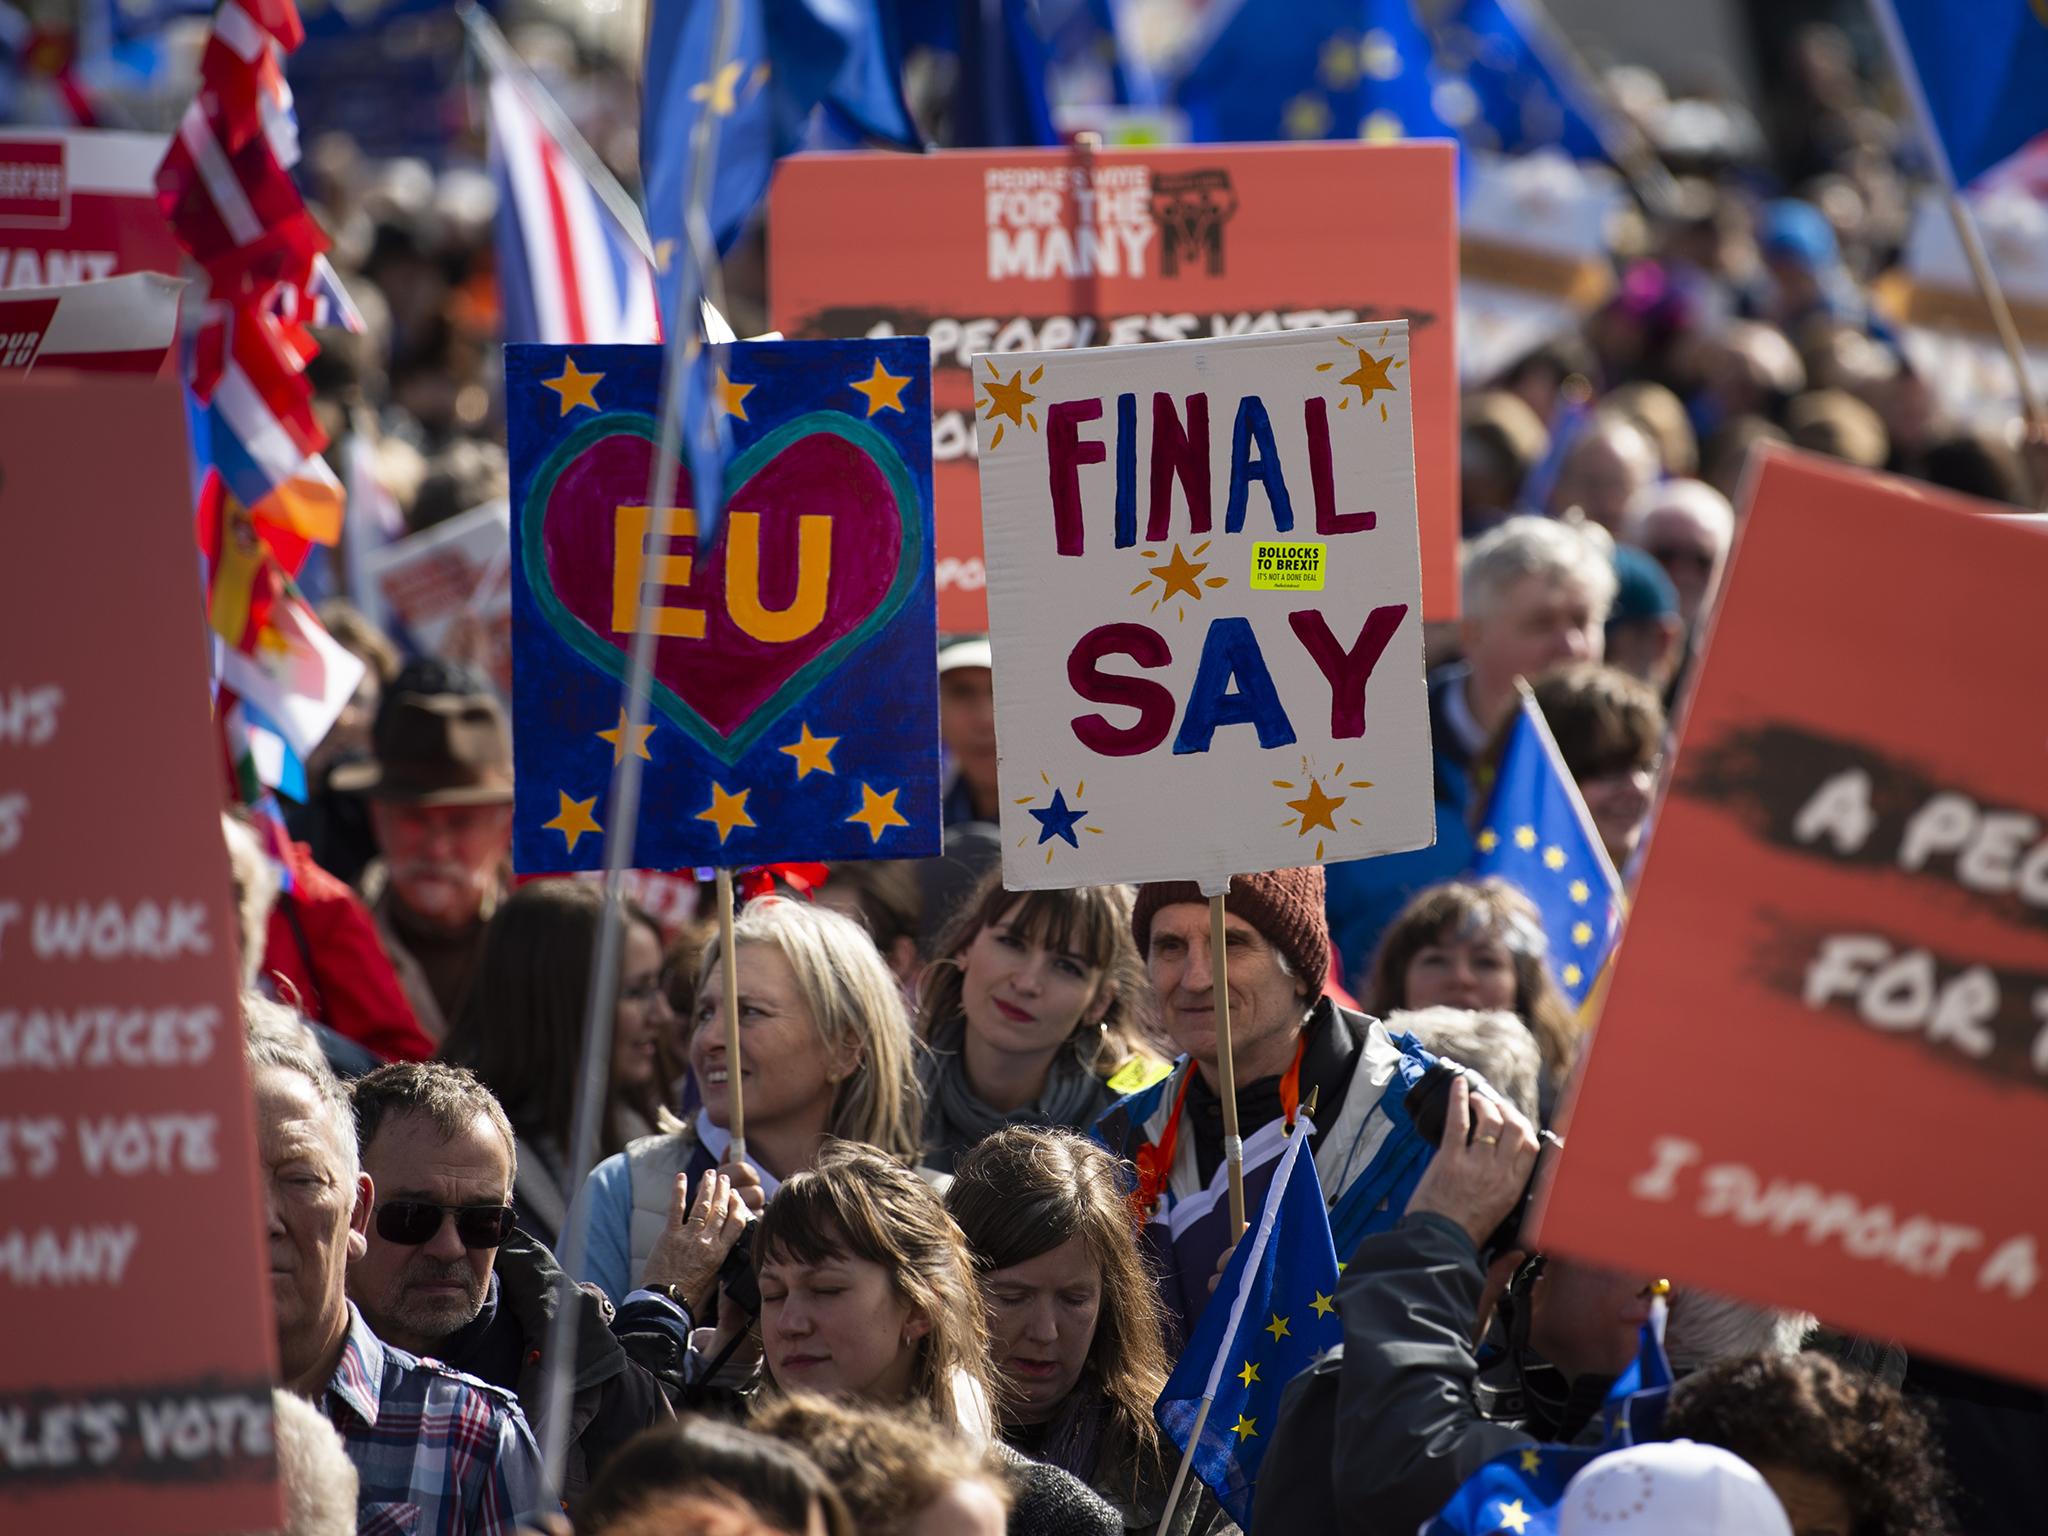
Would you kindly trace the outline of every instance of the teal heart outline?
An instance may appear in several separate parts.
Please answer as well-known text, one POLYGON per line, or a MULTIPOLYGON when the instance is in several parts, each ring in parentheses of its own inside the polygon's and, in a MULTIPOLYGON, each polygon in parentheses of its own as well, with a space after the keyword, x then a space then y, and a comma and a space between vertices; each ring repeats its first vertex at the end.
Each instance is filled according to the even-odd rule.
MULTIPOLYGON (((830 410, 805 413, 764 436, 729 463, 723 476, 726 501, 764 465, 798 440, 822 431, 839 436, 868 455, 890 484, 903 533, 898 569, 891 587, 861 623, 806 663, 765 701, 730 738, 723 735, 657 677, 649 676, 650 700, 683 732, 727 766, 740 762, 795 701, 898 614, 924 564, 924 535, 915 483, 895 446, 878 429, 859 419, 830 410)), ((623 432, 659 444, 655 421, 644 413, 616 411, 585 421, 544 460, 522 507, 521 559, 527 582, 551 628, 579 654, 610 676, 609 662, 624 666, 626 654, 600 637, 558 597, 546 567, 543 524, 548 501, 562 472, 598 439, 623 432)))

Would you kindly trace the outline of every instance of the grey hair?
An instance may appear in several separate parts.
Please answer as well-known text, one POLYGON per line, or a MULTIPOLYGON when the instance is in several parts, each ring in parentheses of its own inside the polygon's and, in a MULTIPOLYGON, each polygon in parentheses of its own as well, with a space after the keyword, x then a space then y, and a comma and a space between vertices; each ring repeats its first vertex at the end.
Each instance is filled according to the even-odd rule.
POLYGON ((517 1178, 517 1149, 515 1133, 499 1100, 472 1071, 442 1061, 388 1063, 354 1081, 347 1090, 354 1114, 359 1146, 366 1152, 385 1121, 406 1114, 424 1115, 446 1142, 467 1131, 478 1116, 487 1121, 506 1146, 511 1176, 517 1178))
POLYGON ((245 1059, 252 1078, 257 1071, 265 1068, 295 1073, 310 1081, 328 1116, 345 1183, 352 1185, 361 1170, 354 1116, 347 1093, 328 1066, 310 1027, 291 1008, 246 990, 240 995, 245 1034, 245 1059))
POLYGON ((290 1391, 272 1390, 274 1438, 280 1485, 284 1495, 285 1521, 279 1536, 353 1536, 357 1529, 358 1474, 339 1432, 318 1408, 290 1391))
POLYGON ((1622 524, 1624 535, 1630 543, 1641 544, 1646 522, 1655 513, 1668 510, 1682 512, 1707 529, 1724 556, 1732 544, 1735 528, 1735 514, 1729 499, 1714 487, 1701 480, 1680 478, 1650 485, 1639 490, 1629 501, 1622 524))
POLYGON ((1665 1341, 1666 1351, 1675 1370, 1699 1369, 1726 1360, 1762 1354, 1785 1356, 1798 1354, 1805 1338, 1819 1326, 1816 1316, 1754 1305, 1714 1293, 1680 1286, 1675 1288, 1669 1304, 1665 1341))
POLYGON ((1611 559, 1585 532, 1546 517, 1523 515, 1510 518, 1464 547, 1462 559, 1462 592, 1464 611, 1473 618, 1484 618, 1492 612, 1505 590, 1517 581, 1530 576, 1578 587, 1588 598, 1596 625, 1604 623, 1618 589, 1611 559))
POLYGON ((1396 1010, 1383 1022, 1390 1033, 1410 1032, 1427 1051, 1475 1071, 1535 1124, 1540 1110, 1539 1083, 1542 1073, 1541 1053, 1533 1034, 1516 1014, 1503 1010, 1484 1011, 1435 1006, 1417 1010, 1396 1010))
POLYGON ((280 878, 253 831, 246 823, 223 811, 222 828, 227 848, 237 910, 239 949, 239 984, 247 989, 254 986, 262 968, 269 920, 280 891, 280 878))

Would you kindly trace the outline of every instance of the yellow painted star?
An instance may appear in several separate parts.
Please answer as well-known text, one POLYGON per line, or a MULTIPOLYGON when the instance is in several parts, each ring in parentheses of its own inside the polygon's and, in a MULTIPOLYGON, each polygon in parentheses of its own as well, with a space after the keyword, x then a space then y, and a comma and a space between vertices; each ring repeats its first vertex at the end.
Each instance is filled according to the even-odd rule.
POLYGON ((1514 1536, 1521 1536, 1533 1518, 1524 1508, 1521 1500, 1517 1500, 1500 1502, 1498 1523, 1502 1529, 1514 1533, 1514 1536))
POLYGON ((1255 1420, 1240 1414, 1233 1429, 1240 1441, 1256 1435, 1255 1420))
POLYGON ((1382 389, 1394 393, 1395 387, 1387 376, 1388 367, 1394 360, 1391 354, 1384 358, 1373 358, 1362 348, 1356 349, 1359 362, 1358 368, 1338 382, 1344 385, 1355 385, 1360 389, 1361 403, 1369 402, 1373 394, 1382 389))
POLYGON ((1316 1292, 1311 1304, 1318 1316, 1327 1317, 1335 1310, 1332 1295, 1316 1292))
POLYGON ((692 86, 689 99, 706 103, 709 111, 718 116, 729 116, 737 109, 736 89, 744 66, 737 61, 727 62, 711 79, 692 86))
POLYGON ((1239 1379, 1247 1388, 1261 1380, 1258 1365, 1247 1360, 1240 1371, 1236 1374, 1239 1379))
MULTIPOLYGON (((993 420, 999 416, 1007 418, 1010 423, 1020 426, 1024 425, 1025 409, 1039 398, 1024 387, 1021 368, 1005 383, 997 376, 982 382, 987 395, 985 420, 993 420)), ((993 375, 994 368, 991 362, 990 367, 993 375)))
POLYGON ((724 369, 720 367, 717 371, 717 392, 720 411, 726 416, 745 421, 749 419, 743 401, 757 386, 750 384, 737 384, 730 379, 724 369))
POLYGON ((830 756, 840 737, 816 737, 805 722, 801 727, 801 735, 797 742, 782 746, 777 750, 792 757, 797 766, 797 776, 799 783, 813 771, 836 775, 830 756))
POLYGON ((1523 1450, 1520 1454, 1519 1462, 1521 1472, 1532 1474, 1539 1472, 1541 1465, 1541 1453, 1537 1448, 1531 1447, 1523 1450))
POLYGON ((1263 1328, 1277 1341, 1289 1334, 1288 1319, 1273 1313, 1271 1322, 1263 1328))
POLYGON ((861 784, 863 802, 860 810, 846 818, 847 822, 861 824, 869 830, 872 842, 879 842, 884 830, 890 827, 907 827, 909 823, 896 808, 896 801, 901 789, 892 789, 885 794, 879 793, 866 783, 861 784))
POLYGON ((1198 600, 1203 596, 1198 578, 1208 567, 1208 563, 1188 560, 1182 553, 1178 544, 1174 544, 1170 560, 1164 565, 1149 568, 1152 575, 1160 579, 1165 587, 1159 600, 1163 603, 1179 593, 1198 600))
POLYGON ((1289 809, 1300 813, 1301 819, 1298 835, 1306 835, 1308 831, 1319 826, 1336 831, 1332 815, 1350 797, 1327 795, 1322 789, 1318 780, 1311 779, 1307 795, 1300 799, 1285 802, 1289 809))
POLYGON ((1569 884, 1568 891, 1572 901, 1577 904, 1584 904, 1589 899, 1590 889, 1587 883, 1582 880, 1574 880, 1569 884))
POLYGON ((581 836, 587 833, 600 835, 603 830, 593 815, 596 796, 581 800, 574 800, 566 792, 558 791, 560 808, 555 818, 542 824, 545 829, 560 831, 565 837, 567 851, 572 853, 581 836))
MULTIPOLYGON (((619 716, 619 724, 613 729, 596 732, 598 738, 612 744, 615 764, 623 761, 627 749, 625 740, 628 730, 627 712, 622 709, 619 716)), ((644 760, 653 761, 646 744, 655 727, 653 723, 646 723, 632 731, 631 749, 634 755, 644 760)))
POLYGON ((1525 825, 1516 829, 1514 835, 1514 841, 1517 848, 1526 851, 1535 847, 1537 840, 1537 836, 1533 827, 1525 825))
POLYGON ((867 399, 867 416, 871 417, 886 408, 904 412, 900 397, 902 389, 913 381, 910 376, 895 376, 887 372, 878 357, 874 362, 872 374, 866 379, 853 381, 850 387, 867 399))
POLYGON ((708 808, 696 814, 695 819, 704 820, 718 826, 720 845, 724 844, 733 830, 739 827, 754 828, 756 824, 746 809, 746 802, 751 793, 751 788, 731 793, 715 781, 712 787, 712 803, 708 808))
POLYGON ((1581 946, 1589 944, 1593 936, 1592 926, 1588 922, 1581 921, 1574 924, 1571 930, 1571 937, 1574 943, 1581 946))
POLYGON ((1567 861, 1567 857, 1563 849, 1554 844, 1545 848, 1542 857, 1544 865, 1552 871, 1562 870, 1567 861))
POLYGON ((1483 853, 1491 853, 1498 845, 1500 840, 1497 832, 1491 828, 1481 830, 1476 840, 1479 850, 1483 853))
POLYGON ((554 390, 560 398, 560 415, 565 416, 577 406, 586 406, 595 411, 599 408, 594 396, 595 386, 605 377, 602 372, 585 374, 579 371, 573 359, 565 356, 562 373, 557 378, 542 381, 544 387, 554 390))

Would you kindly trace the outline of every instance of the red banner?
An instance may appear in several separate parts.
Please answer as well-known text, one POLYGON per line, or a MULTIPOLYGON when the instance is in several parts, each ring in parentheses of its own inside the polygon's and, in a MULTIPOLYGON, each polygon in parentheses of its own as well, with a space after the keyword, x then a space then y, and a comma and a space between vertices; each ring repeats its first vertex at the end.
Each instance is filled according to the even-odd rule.
POLYGON ((161 135, 92 130, 0 129, 0 290, 57 287, 146 270, 179 275, 184 260, 155 202, 154 174, 167 142, 161 135))
POLYGON ((780 165, 771 191, 770 288, 773 324, 791 338, 926 334, 932 343, 939 625, 947 633, 987 629, 970 364, 973 355, 1174 340, 1404 317, 1410 321, 1415 460, 1421 519, 1425 617, 1457 616, 1458 450, 1454 327, 1458 273, 1453 146, 1431 143, 798 156, 780 165))
POLYGON ((175 384, 60 375, 0 382, 0 524, 9 530, 0 570, 0 1020, 0 1526, 10 1531, 121 1531, 166 1536, 277 1527, 269 1390, 275 1369, 268 1268, 234 980, 237 937, 221 823, 217 745, 209 723, 205 625, 193 579, 184 416, 175 384))
POLYGON ((2041 686, 2040 594, 2048 590, 2048 529, 1915 485, 1787 452, 1764 460, 1707 652, 1541 1230, 1544 1246, 1766 1303, 1816 1312, 1831 1324, 1998 1373, 2048 1383, 2048 1292, 2041 1283, 2048 1214, 2039 1193, 2048 1157, 2048 691, 2041 686))

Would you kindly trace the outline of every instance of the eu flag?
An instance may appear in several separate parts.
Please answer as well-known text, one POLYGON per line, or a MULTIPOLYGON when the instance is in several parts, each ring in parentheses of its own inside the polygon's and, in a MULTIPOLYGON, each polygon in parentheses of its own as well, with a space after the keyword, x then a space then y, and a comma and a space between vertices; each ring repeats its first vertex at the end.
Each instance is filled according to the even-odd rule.
POLYGON ((1533 1445, 1510 1451, 1482 1465, 1458 1490, 1420 1536, 1554 1536, 1565 1490, 1575 1473, 1606 1452, 1661 1438, 1662 1410, 1672 1378, 1661 1340, 1664 1302, 1657 1300, 1651 1320, 1643 1324, 1637 1361, 1614 1383, 1603 1406, 1604 1439, 1598 1446, 1533 1445))
POLYGON ((1959 5, 1953 0, 1878 0, 1875 10, 1909 90, 1917 83, 1918 102, 1935 141, 1934 152, 1948 166, 1952 184, 1962 188, 2048 128, 2048 9, 2018 0, 1977 0, 1959 5))
POLYGON ((1582 1005, 1611 950, 1619 930, 1620 883, 1531 694, 1523 690, 1518 718, 1503 753, 1487 812, 1477 838, 1476 876, 1499 876, 1522 891, 1541 913, 1552 975, 1574 1006, 1582 1005))
POLYGON ((1455 137, 1437 106, 1438 82, 1429 41, 1406 0, 1242 0, 1176 91, 1175 103, 1188 115, 1191 138, 1198 142, 1234 142, 1285 139, 1455 137))
POLYGON ((1335 1302, 1339 1269, 1305 1122, 1298 1119, 1255 1221, 1239 1244, 1155 1408, 1155 1417, 1173 1444, 1185 1453, 1200 1423, 1191 1468, 1241 1527, 1248 1522, 1259 1468, 1278 1418, 1280 1397, 1287 1383, 1343 1337, 1335 1302))
POLYGON ((1575 62, 1541 31, 1541 23, 1521 13, 1518 0, 1464 0, 1437 31, 1445 67, 1456 69, 1470 90, 1471 120, 1462 125, 1467 144, 1508 154, 1553 146, 1577 159, 1612 160, 1605 108, 1575 62))

